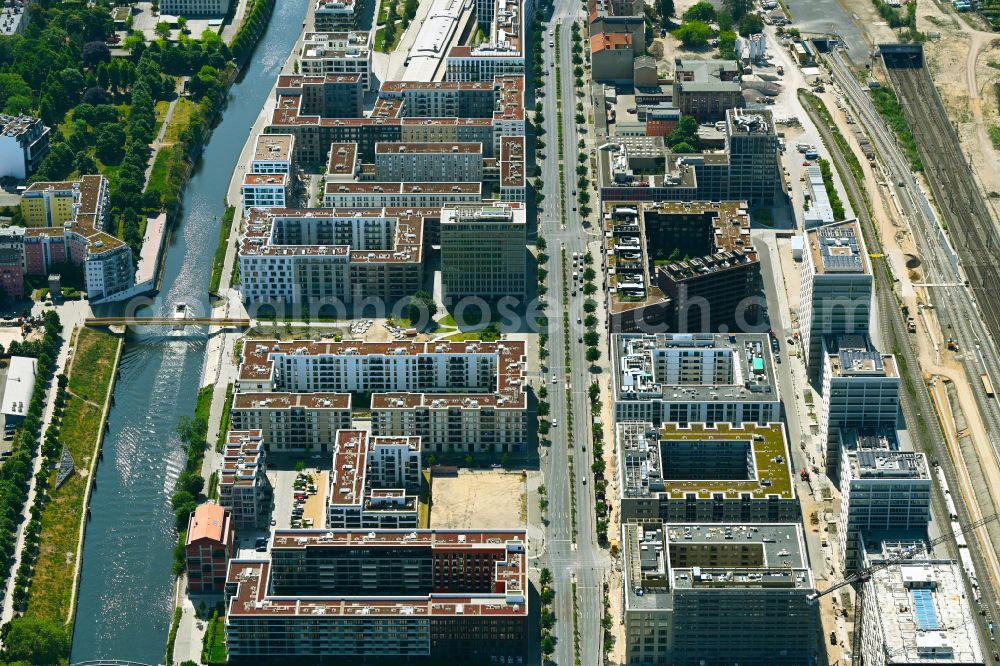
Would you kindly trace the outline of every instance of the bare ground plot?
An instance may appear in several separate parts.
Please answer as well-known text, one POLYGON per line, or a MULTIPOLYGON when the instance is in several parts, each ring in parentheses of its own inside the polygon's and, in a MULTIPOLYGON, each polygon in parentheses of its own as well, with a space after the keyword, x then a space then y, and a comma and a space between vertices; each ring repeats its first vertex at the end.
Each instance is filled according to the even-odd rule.
POLYGON ((432 486, 431 529, 482 529, 486 528, 507 529, 523 527, 525 523, 524 512, 525 484, 521 474, 497 470, 485 471, 460 470, 458 477, 434 476, 432 486))

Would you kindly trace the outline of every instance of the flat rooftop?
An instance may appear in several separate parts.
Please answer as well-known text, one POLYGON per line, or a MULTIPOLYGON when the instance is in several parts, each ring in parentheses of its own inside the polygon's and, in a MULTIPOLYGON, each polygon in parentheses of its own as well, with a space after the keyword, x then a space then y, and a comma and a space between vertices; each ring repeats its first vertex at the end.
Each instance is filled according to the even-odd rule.
POLYGON ((219 481, 220 487, 232 486, 237 487, 243 486, 250 487, 254 485, 264 459, 264 449, 261 430, 247 430, 243 431, 231 430, 227 432, 223 455, 223 460, 220 470, 219 481))
POLYGON ((261 134, 256 138, 254 153, 254 161, 266 162, 275 161, 290 161, 294 143, 294 136, 289 134, 261 134))
POLYGON ((847 461, 846 471, 852 480, 902 479, 915 480, 930 479, 930 468, 925 454, 913 451, 912 444, 908 440, 900 441, 897 431, 891 428, 855 429, 841 429, 839 435, 840 443, 847 461))
POLYGON ((375 154, 402 154, 406 153, 427 154, 480 154, 484 151, 480 142, 455 142, 449 143, 427 142, 376 142, 375 147, 375 154))
POLYGON ((961 563, 951 560, 914 558, 875 572, 868 584, 878 608, 877 618, 883 637, 887 665, 938 664, 985 664, 971 603, 967 595, 961 563))
POLYGON ((850 221, 815 228, 806 231, 806 242, 817 274, 870 274, 870 268, 860 228, 856 221, 850 221))
POLYGON ((663 523, 654 522, 626 524, 623 529, 624 575, 627 610, 673 610, 673 593, 678 591, 705 592, 729 589, 741 591, 787 589, 807 594, 816 587, 810 570, 801 525, 791 523, 739 524, 663 523))
POLYGON ((900 378, 894 355, 880 353, 866 335, 843 335, 827 341, 832 377, 875 377, 900 378))
POLYGON ((421 449, 421 437, 372 437, 366 430, 337 430, 336 437, 336 446, 333 454, 328 501, 329 505, 355 506, 364 504, 369 494, 384 497, 396 497, 401 500, 399 507, 404 510, 416 510, 416 497, 407 496, 404 489, 370 488, 367 477, 368 467, 368 458, 373 448, 380 444, 405 446, 418 455, 421 449))
POLYGON ((373 193, 402 194, 418 194, 422 193, 443 194, 449 193, 474 195, 482 193, 482 183, 476 182, 445 183, 439 182, 371 182, 367 181, 353 182, 330 182, 325 185, 325 194, 350 194, 373 193))
POLYGON ((664 495, 671 499, 682 499, 691 494, 702 500, 712 499, 717 493, 730 500, 737 500, 745 496, 754 499, 773 497, 790 501, 795 497, 789 453, 783 423, 771 423, 764 425, 745 423, 739 426, 723 423, 713 425, 664 423, 658 431, 649 422, 627 422, 616 425, 622 470, 623 496, 627 498, 651 497, 664 495), (676 472, 690 472, 690 462, 699 458, 705 461, 695 472, 703 478, 674 478, 676 472))
POLYGON ((334 176, 353 177, 355 172, 355 168, 357 161, 358 147, 357 143, 333 143, 330 147, 327 169, 327 176, 334 176))
POLYGON ((661 333, 657 334, 612 334, 613 364, 613 391, 615 401, 660 400, 670 402, 742 401, 754 402, 779 400, 768 336, 764 334, 737 334, 729 335, 708 333, 678 334, 661 333), (692 367, 688 365, 688 373, 676 372, 672 366, 681 353, 698 350, 702 351, 700 372, 691 372, 692 367))
POLYGON ((317 393, 241 392, 234 394, 232 408, 242 410, 280 410, 298 408, 314 410, 319 409, 342 410, 351 409, 351 393, 317 393))

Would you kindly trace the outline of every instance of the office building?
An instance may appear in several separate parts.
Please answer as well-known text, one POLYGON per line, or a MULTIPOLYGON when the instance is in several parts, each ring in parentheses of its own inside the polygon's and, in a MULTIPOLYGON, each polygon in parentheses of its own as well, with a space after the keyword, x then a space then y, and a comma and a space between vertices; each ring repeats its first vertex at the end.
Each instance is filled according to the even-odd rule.
POLYGON ((823 458, 829 476, 836 478, 840 463, 839 431, 846 428, 862 429, 875 428, 895 429, 899 415, 899 402, 900 376, 894 355, 879 353, 865 334, 850 334, 825 338, 824 343, 824 367, 822 377, 822 402, 820 412, 820 442, 824 442, 823 458))
POLYGON ((252 209, 237 253, 243 299, 248 305, 309 303, 319 315, 323 308, 338 308, 362 298, 377 298, 390 304, 412 295, 422 288, 424 216, 441 214, 431 209, 258 209, 252 209))
POLYGON ((269 174, 248 173, 243 176, 242 195, 244 209, 257 208, 285 208, 288 202, 290 193, 289 176, 283 173, 269 174))
POLYGON ((389 182, 398 181, 421 182, 481 182, 483 178, 483 148, 481 143, 455 143, 451 144, 429 143, 380 142, 375 145, 375 180, 389 182))
POLYGON ((333 529, 417 529, 419 493, 422 480, 421 447, 420 437, 373 437, 363 430, 341 430, 336 433, 336 445, 327 497, 326 527, 333 529))
POLYGON ((64 262, 82 266, 88 299, 94 303, 123 298, 131 294, 135 283, 135 273, 131 249, 123 241, 104 231, 109 207, 108 183, 103 175, 84 175, 79 180, 60 182, 36 182, 27 188, 22 199, 22 213, 29 225, 24 235, 24 265, 26 274, 45 275, 64 262))
POLYGON ((616 136, 598 152, 598 171, 602 202, 721 201, 746 201, 751 208, 771 206, 780 183, 777 158, 778 140, 771 112, 766 110, 728 109, 726 113, 723 150, 691 154, 673 154, 666 147, 661 136, 622 137, 616 136))
POLYGON ((526 256, 526 211, 524 205, 517 203, 501 203, 493 205, 469 206, 449 206, 442 209, 440 227, 442 288, 445 299, 459 299, 465 297, 478 297, 488 301, 494 301, 507 296, 521 300, 525 294, 526 256))
POLYGON ((823 367, 823 342, 825 337, 833 337, 843 334, 868 334, 873 280, 868 256, 858 223, 853 221, 819 227, 807 231, 803 256, 799 320, 804 357, 812 380, 818 381, 823 367))
POLYGON ((238 392, 233 397, 230 414, 233 428, 237 430, 259 430, 266 449, 272 451, 327 451, 337 431, 351 427, 351 393, 286 393, 264 392, 238 392))
POLYGON ((799 520, 799 508, 794 488, 784 427, 780 422, 761 425, 747 423, 737 426, 721 423, 711 426, 700 424, 680 425, 667 422, 657 429, 650 422, 631 422, 616 424, 619 457, 620 509, 622 521, 662 520, 669 522, 793 522, 799 520))
POLYGON ((862 565, 862 536, 880 532, 895 533, 912 530, 927 530, 931 516, 931 474, 925 454, 914 452, 910 446, 901 446, 895 430, 890 429, 845 429, 840 432, 842 455, 840 479, 841 505, 838 528, 842 558, 846 571, 853 571, 862 565))
POLYGON ((736 664, 751 666, 804 666, 815 663, 817 648, 818 606, 808 598, 815 588, 800 524, 766 524, 742 522, 727 524, 645 522, 623 524, 623 560, 625 663, 629 666, 701 666, 705 664, 736 664))
POLYGON ((685 60, 679 57, 674 59, 673 104, 684 115, 694 116, 699 123, 714 122, 726 119, 727 110, 744 107, 745 103, 739 78, 739 70, 736 62, 728 60, 685 60))
POLYGON ((326 530, 278 530, 271 539, 270 560, 235 560, 230 564, 226 589, 226 645, 230 659, 266 658, 377 657, 453 659, 483 663, 526 664, 528 643, 526 535, 524 530, 501 531, 387 530, 357 532, 326 530))
POLYGON ((975 611, 967 592, 961 565, 957 561, 932 557, 920 546, 882 542, 882 553, 873 555, 865 564, 874 564, 899 555, 901 548, 908 548, 912 555, 904 561, 875 572, 864 584, 860 658, 866 666, 983 666, 987 663, 976 627, 975 611))
POLYGON ((235 529, 256 530, 264 526, 267 519, 272 491, 266 475, 266 452, 260 430, 243 430, 235 429, 227 432, 218 480, 219 504, 228 511, 235 529))
POLYGON ((369 42, 369 33, 365 31, 349 31, 347 32, 318 32, 306 33, 299 55, 299 72, 305 76, 317 76, 355 74, 360 75, 362 88, 366 91, 371 90, 371 75, 372 51, 369 42))
POLYGON ((198 16, 224 16, 229 12, 230 0, 163 0, 160 4, 160 12, 164 14, 187 17, 198 16))
POLYGON ((357 27, 357 16, 361 7, 361 3, 354 0, 317 0, 314 15, 315 30, 323 32, 350 31, 357 27))
POLYGON ((44 125, 40 119, 25 115, 11 116, 0 113, 0 177, 7 177, 22 181, 33 173, 48 153, 50 146, 50 129, 44 125))
POLYGON ((615 421, 649 421, 656 425, 663 423, 728 423, 734 425, 750 422, 762 425, 781 420, 782 408, 767 337, 763 334, 724 335, 720 334, 616 334, 611 336, 612 358, 612 391, 615 421))
POLYGON ((217 593, 224 591, 226 582, 227 566, 234 553, 235 547, 234 531, 229 512, 219 505, 211 503, 204 503, 197 506, 196 510, 190 516, 186 533, 185 554, 187 589, 190 594, 217 593))
POLYGON ((250 170, 251 174, 278 174, 293 175, 294 136, 278 134, 259 134, 255 141, 255 147, 250 170))

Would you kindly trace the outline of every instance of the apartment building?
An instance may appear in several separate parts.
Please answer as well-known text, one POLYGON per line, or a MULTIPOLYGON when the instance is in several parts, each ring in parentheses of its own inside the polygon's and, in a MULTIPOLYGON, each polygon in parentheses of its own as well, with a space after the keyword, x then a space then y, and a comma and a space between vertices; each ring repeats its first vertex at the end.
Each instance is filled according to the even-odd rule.
POLYGON ((264 392, 239 392, 234 394, 230 412, 232 427, 237 430, 259 430, 265 449, 272 451, 327 451, 329 444, 333 442, 337 431, 351 427, 351 393, 286 393, 264 392))
POLYGON ((350 31, 357 27, 357 17, 361 7, 361 3, 351 0, 316 0, 314 15, 315 27, 317 31, 325 32, 350 31))
POLYGON ((234 528, 242 530, 255 530, 263 527, 269 514, 269 505, 272 492, 266 473, 266 451, 260 430, 234 429, 227 432, 223 453, 223 459, 219 472, 219 504, 229 512, 234 528))
POLYGON ((824 341, 824 367, 822 377, 822 402, 820 412, 820 441, 826 443, 823 455, 829 475, 836 479, 840 463, 840 444, 839 431, 845 428, 863 429, 872 428, 895 429, 900 416, 900 378, 895 356, 878 352, 865 333, 827 337, 824 341))
POLYGON ((395 437, 370 436, 365 430, 341 430, 336 433, 336 443, 327 497, 326 527, 333 529, 414 529, 418 527, 419 493, 422 480, 421 447, 420 437, 409 436, 395 437))
POLYGON ((289 184, 290 180, 289 176, 283 173, 269 174, 248 173, 243 176, 242 195, 244 209, 257 208, 285 208, 289 200, 290 192, 289 184))
POLYGON ((780 184, 778 168, 778 139, 771 112, 766 110, 728 109, 726 113, 723 149, 715 151, 680 155, 672 153, 666 147, 661 136, 615 137, 614 142, 598 153, 601 202, 718 201, 746 201, 751 208, 771 206, 780 184))
POLYGON ((373 395, 371 407, 372 432, 377 435, 390 436, 416 435, 421 438, 425 451, 441 453, 509 453, 526 451, 529 443, 528 416, 524 394, 513 385, 506 390, 493 394, 467 394, 381 393, 373 395))
POLYGON ((325 307, 335 309, 363 298, 375 298, 389 304, 410 296, 422 288, 423 270, 423 233, 425 216, 440 214, 430 209, 250 209, 249 219, 237 253, 243 299, 246 304, 285 303, 308 303, 318 312, 325 307))
POLYGON ((235 542, 234 529, 229 512, 221 506, 211 503, 204 503, 197 506, 196 510, 190 516, 186 533, 185 554, 187 588, 188 594, 216 593, 222 592, 225 588, 228 563, 235 551, 235 542))
POLYGON ((229 12, 230 0, 162 0, 160 7, 160 13, 175 16, 224 16, 229 12))
POLYGON ((25 232, 23 249, 25 274, 46 275, 63 262, 82 266, 88 299, 94 302, 113 300, 130 294, 134 285, 135 275, 131 249, 121 240, 104 231, 109 205, 108 183, 103 175, 84 175, 79 180, 60 182, 35 182, 26 189, 20 205, 28 227, 25 232))
POLYGON ((325 186, 324 199, 324 208, 435 208, 439 209, 452 204, 478 204, 482 202, 482 183, 464 182, 451 183, 367 182, 350 182, 327 182, 325 186))
POLYGON ((360 75, 362 88, 368 92, 371 88, 371 75, 372 51, 369 41, 369 34, 365 31, 348 31, 346 32, 318 32, 306 33, 299 54, 299 72, 305 76, 317 76, 355 74, 360 75))
POLYGON ((613 32, 591 34, 590 45, 593 79, 598 82, 609 83, 632 84, 634 74, 634 62, 637 54, 633 44, 631 32, 613 32))
POLYGON ((750 236, 750 222, 746 202, 666 202, 629 205, 604 203, 605 226, 611 233, 605 235, 605 254, 607 258, 607 294, 611 332, 663 331, 694 332, 713 332, 721 330, 745 330, 756 323, 759 315, 755 297, 759 294, 759 261, 750 236))
POLYGON ((443 182, 481 182, 483 178, 483 148, 481 143, 457 143, 451 144, 427 143, 380 142, 375 145, 375 179, 380 181, 443 182))
POLYGON ((0 177, 9 177, 20 181, 25 179, 33 173, 48 153, 50 146, 50 129, 44 125, 40 119, 25 115, 13 116, 0 113, 0 177))
POLYGON ((842 462, 840 475, 841 505, 838 528, 841 553, 846 570, 850 571, 862 566, 862 537, 880 533, 897 533, 910 530, 927 530, 931 517, 931 476, 926 454, 913 452, 911 445, 901 446, 895 430, 883 427, 882 429, 843 429, 840 433, 842 462))
POLYGON ((612 356, 612 390, 615 421, 649 421, 656 425, 663 423, 728 423, 734 425, 750 422, 762 425, 781 420, 782 407, 767 336, 763 334, 725 334, 615 334, 611 336, 612 356))
POLYGON ((441 211, 440 231, 442 288, 445 299, 459 299, 465 297, 477 297, 491 302, 507 296, 522 299, 526 290, 525 277, 527 269, 526 246, 526 211, 524 205, 517 203, 500 203, 493 205, 467 206, 448 205, 441 211))
POLYGON ((678 57, 674 59, 673 104, 682 114, 693 116, 701 123, 724 120, 728 109, 745 107, 745 103, 739 78, 739 69, 736 61, 715 59, 707 60, 686 60, 678 57))
POLYGON ((812 380, 818 381, 823 367, 823 338, 847 334, 867 334, 869 327, 873 280, 870 264, 858 222, 852 221, 818 227, 806 231, 801 282, 799 321, 805 360, 812 380))
POLYGON ((523 394, 526 345, 523 341, 404 342, 396 341, 383 343, 351 341, 338 342, 296 341, 285 342, 260 340, 244 344, 237 384, 239 391, 343 392, 360 393, 405 392, 488 394, 510 391, 523 394))
POLYGON ((250 169, 251 174, 278 174, 293 175, 293 161, 295 137, 287 134, 259 134, 255 141, 255 147, 250 169))
POLYGON ((589 26, 589 33, 591 37, 598 34, 628 34, 631 38, 632 45, 637 55, 643 54, 646 50, 643 7, 642 3, 631 0, 588 0, 587 14, 589 26))
MULTIPOLYGON (((374 109, 368 117, 362 117, 360 97, 350 96, 350 114, 336 114, 316 103, 304 104, 302 90, 327 87, 336 84, 313 81, 317 77, 307 77, 309 82, 303 82, 301 77, 280 77, 288 86, 277 88, 277 103, 267 132, 295 134, 297 158, 301 163, 318 165, 328 157, 330 145, 337 143, 357 143, 358 158, 367 163, 374 162, 376 142, 430 143, 482 143, 484 157, 496 157, 500 149, 500 138, 506 136, 523 136, 525 132, 524 76, 494 76, 485 81, 455 82, 421 82, 403 81, 387 82, 382 85, 374 109)), ((357 93, 363 93, 358 78, 357 93)), ((335 85, 350 86, 350 81, 335 85)), ((340 79, 353 75, 340 75, 340 79)))
POLYGON ((732 425, 723 423, 714 425, 665 423, 657 429, 650 422, 631 422, 616 424, 619 458, 620 509, 622 521, 662 520, 669 522, 793 522, 800 520, 784 427, 782 423, 732 425))
POLYGON ((296 111, 303 116, 314 116, 326 118, 361 118, 363 114, 363 102, 364 92, 361 73, 335 75, 309 76, 301 74, 279 76, 275 91, 279 102, 294 102, 296 111))
POLYGON ((25 230, 21 227, 0 228, 0 285, 4 298, 14 301, 18 301, 24 298, 24 250, 25 230))
POLYGON ((525 153, 525 136, 501 136, 500 141, 500 201, 526 203, 528 190, 525 153))
POLYGON ((866 566, 897 556, 906 548, 913 554, 901 562, 875 572, 864 584, 860 658, 866 666, 905 666, 931 664, 943 666, 984 666, 988 663, 977 629, 976 611, 967 593, 961 564, 957 561, 931 556, 921 544, 882 542, 882 552, 874 555, 865 562, 866 566))
POLYGON ((814 662, 817 652, 818 606, 808 598, 815 588, 801 525, 793 523, 668 523, 656 520, 638 523, 622 525, 625 662, 628 666, 701 666, 705 664, 736 664, 752 666, 805 666, 814 662))
POLYGON ((366 530, 323 530, 278 530, 271 539, 270 560, 234 560, 229 567, 226 590, 226 645, 231 659, 278 657, 378 657, 452 659, 482 663, 526 664, 528 635, 526 531, 366 530))

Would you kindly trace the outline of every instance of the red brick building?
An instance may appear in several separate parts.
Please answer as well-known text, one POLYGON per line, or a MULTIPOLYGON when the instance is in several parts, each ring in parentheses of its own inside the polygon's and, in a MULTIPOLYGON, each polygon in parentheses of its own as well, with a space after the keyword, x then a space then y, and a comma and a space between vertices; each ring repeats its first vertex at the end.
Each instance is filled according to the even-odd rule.
POLYGON ((228 561, 234 555, 234 529, 229 511, 216 504, 207 503, 198 506, 189 519, 185 549, 187 569, 187 588, 189 593, 211 593, 224 591, 228 561))

